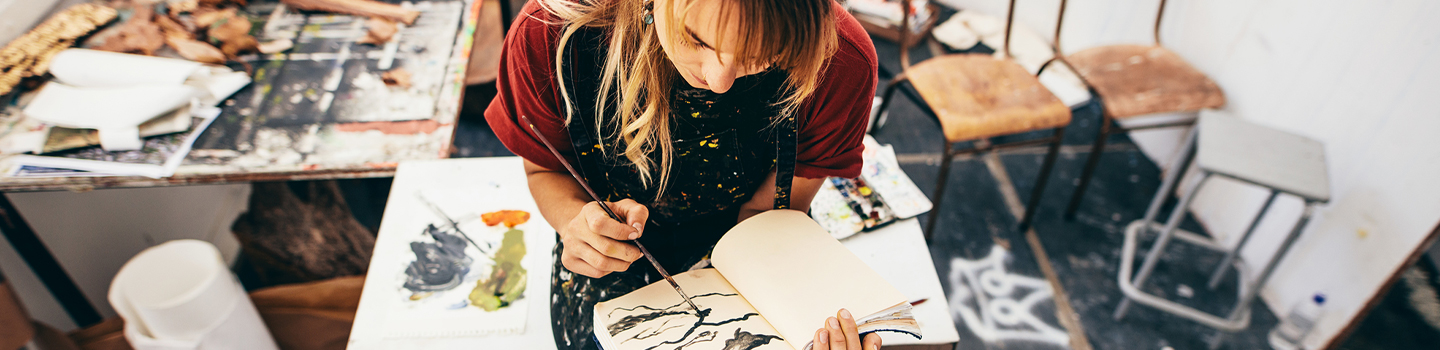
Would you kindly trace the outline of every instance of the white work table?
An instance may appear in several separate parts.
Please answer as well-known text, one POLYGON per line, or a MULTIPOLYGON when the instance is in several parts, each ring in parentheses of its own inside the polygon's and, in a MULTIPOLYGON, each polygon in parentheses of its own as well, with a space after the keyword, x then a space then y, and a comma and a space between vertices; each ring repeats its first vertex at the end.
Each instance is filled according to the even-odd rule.
MULTIPOLYGON (((958 334, 948 308, 948 304, 918 223, 914 218, 898 222, 872 232, 862 233, 849 237, 841 242, 912 300, 927 298, 926 302, 915 308, 915 314, 925 336, 922 341, 898 334, 881 334, 885 345, 926 344, 950 344, 958 341, 958 334)), ((356 329, 352 331, 349 349, 356 350, 380 349, 555 349, 551 328, 549 304, 546 296, 528 304, 528 314, 524 331, 517 334, 464 337, 408 338, 380 338, 365 335, 366 330, 356 329)), ((522 163, 519 157, 504 157, 429 161, 401 164, 401 169, 414 167, 421 171, 400 173, 427 174, 410 179, 397 176, 393 189, 410 188, 405 182, 420 181, 427 187, 444 186, 447 181, 462 182, 524 182, 522 163), (442 170, 451 174, 441 175, 429 170, 442 170)), ((534 241, 527 238, 529 251, 546 259, 526 259, 525 267, 530 273, 530 290, 539 293, 526 296, 548 295, 551 266, 550 256, 554 240, 534 241)), ((356 316, 356 326, 371 323, 386 316, 369 311, 362 300, 361 308, 356 316)))

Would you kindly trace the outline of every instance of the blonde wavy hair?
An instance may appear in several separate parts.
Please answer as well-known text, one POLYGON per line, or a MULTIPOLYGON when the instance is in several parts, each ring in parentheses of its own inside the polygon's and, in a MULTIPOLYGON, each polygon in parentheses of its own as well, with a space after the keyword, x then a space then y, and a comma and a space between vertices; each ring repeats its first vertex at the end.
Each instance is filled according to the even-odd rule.
MULTIPOLYGON (((674 150, 671 143, 670 126, 671 120, 670 94, 678 73, 662 49, 661 40, 678 44, 684 35, 684 20, 701 0, 538 0, 541 7, 558 18, 562 33, 557 44, 555 64, 561 94, 566 104, 566 123, 574 116, 570 92, 566 90, 561 62, 567 43, 578 30, 588 27, 608 29, 609 46, 600 77, 595 120, 597 133, 602 133, 607 111, 605 101, 609 100, 613 91, 618 91, 615 115, 619 124, 617 146, 637 170, 645 186, 658 185, 656 199, 661 198, 668 183, 674 150), (660 1, 665 1, 670 13, 653 12, 656 22, 663 16, 671 24, 665 33, 658 33, 656 25, 644 23, 644 16, 660 1), (658 150, 660 154, 658 166, 649 156, 658 150), (658 167, 657 180, 652 173, 658 167)), ((778 106, 782 116, 791 116, 817 88, 824 65, 838 47, 832 0, 707 0, 722 1, 717 18, 736 18, 736 21, 717 21, 715 51, 732 53, 739 67, 765 67, 783 70, 788 74, 778 106)))

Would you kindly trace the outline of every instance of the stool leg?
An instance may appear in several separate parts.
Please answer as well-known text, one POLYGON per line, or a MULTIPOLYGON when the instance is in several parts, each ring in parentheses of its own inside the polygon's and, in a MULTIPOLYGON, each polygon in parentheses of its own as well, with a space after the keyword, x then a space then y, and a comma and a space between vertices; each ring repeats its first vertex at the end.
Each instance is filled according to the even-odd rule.
POLYGON ((925 233, 926 242, 931 242, 934 235, 934 231, 939 218, 939 214, 941 210, 941 205, 944 197, 948 176, 953 159, 952 142, 945 140, 944 147, 936 186, 932 196, 933 203, 925 233))
POLYGON ((1208 288, 1212 290, 1216 289, 1223 276, 1228 272, 1228 268, 1235 259, 1240 250, 1243 248, 1251 237, 1254 231, 1277 197, 1280 192, 1272 189, 1264 205, 1254 218, 1237 245, 1227 253, 1212 276, 1208 284, 1208 288))
POLYGON ((1019 225, 1018 231, 1023 233, 1028 229, 1037 209, 1044 190, 1048 183, 1053 166, 1063 139, 1065 127, 1054 128, 1054 136, 1048 153, 1043 163, 1029 201, 1019 225))
POLYGON ((1198 127, 1192 127, 1174 156, 1174 160, 1158 191, 1154 196, 1142 220, 1146 225, 1142 227, 1146 232, 1150 232, 1150 225, 1154 223, 1164 202, 1169 197, 1175 186, 1183 177, 1194 155, 1195 144, 1198 133, 1198 127))
MULTIPOLYGON (((1200 187, 1210 177, 1207 172, 1202 171, 1200 180, 1190 187, 1177 204, 1165 226, 1160 232, 1157 240, 1148 252, 1140 270, 1132 282, 1136 289, 1141 289, 1159 261, 1161 254, 1171 239, 1176 228, 1185 217, 1187 207, 1200 187)), ((1122 301, 1112 317, 1119 322, 1125 316, 1132 301, 1127 296, 1122 301)))
POLYGON ((1275 256, 1268 263, 1252 288, 1246 290, 1238 301, 1239 305, 1233 310, 1229 318, 1234 319, 1239 313, 1248 311, 1250 303, 1256 296, 1267 282, 1280 262, 1292 247, 1311 218, 1314 211, 1314 203, 1307 200, 1303 213, 1277 251, 1275 256))
POLYGON ((1100 131, 1095 141, 1088 159, 1079 179, 1079 183, 1064 214, 1065 220, 1073 220, 1085 193, 1094 171, 1103 152, 1109 135, 1112 121, 1108 112, 1103 112, 1100 131))

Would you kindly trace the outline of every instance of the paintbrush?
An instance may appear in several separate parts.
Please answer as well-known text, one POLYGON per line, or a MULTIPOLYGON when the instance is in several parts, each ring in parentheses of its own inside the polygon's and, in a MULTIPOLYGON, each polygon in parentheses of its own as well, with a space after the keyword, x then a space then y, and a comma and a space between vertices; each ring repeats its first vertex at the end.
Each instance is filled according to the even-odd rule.
MULTIPOLYGON (((523 122, 531 129, 534 134, 552 153, 556 158, 600 207, 613 219, 623 224, 624 222, 598 195, 581 176, 578 172, 556 148, 543 135, 525 115, 519 115, 523 122)), ((629 241, 640 249, 643 255, 685 301, 700 315, 701 311, 653 256, 637 239, 629 241)))

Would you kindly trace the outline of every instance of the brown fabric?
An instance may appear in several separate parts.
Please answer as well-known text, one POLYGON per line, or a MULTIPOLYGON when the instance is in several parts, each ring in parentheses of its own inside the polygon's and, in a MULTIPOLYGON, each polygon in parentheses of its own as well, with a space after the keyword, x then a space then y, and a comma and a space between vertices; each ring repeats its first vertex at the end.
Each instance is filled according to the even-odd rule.
POLYGON ((123 320, 119 318, 109 318, 96 325, 74 331, 69 336, 78 346, 81 350, 133 350, 126 340, 123 335, 123 320))
POLYGON ((35 336, 34 343, 39 350, 80 350, 79 346, 62 332, 54 328, 39 322, 34 322, 33 325, 37 331, 35 336))
POLYGON ((0 277, 0 349, 18 349, 27 344, 35 334, 35 330, 32 326, 28 315, 7 282, 2 281, 4 277, 0 277))
POLYGON ((312 181, 299 184, 303 187, 299 196, 284 182, 255 183, 247 212, 238 217, 231 229, 243 247, 242 251, 256 269, 261 285, 272 285, 308 282, 344 276, 364 275, 375 243, 374 234, 355 220, 335 181, 312 181))
POLYGON ((1066 106, 1025 69, 1014 62, 983 54, 955 54, 933 58, 914 65, 905 74, 925 102, 937 115, 947 140, 958 142, 1053 128, 1068 125, 1071 119, 1070 109, 1066 106))
POLYGON ((354 276, 309 283, 272 287, 251 292, 250 296, 282 350, 345 350, 357 309, 364 280, 364 276, 354 276))
MULTIPOLYGON (((281 350, 345 350, 365 279, 361 275, 308 283, 285 285, 262 289, 250 293, 250 297, 281 350)), ((123 319, 113 318, 94 326, 71 333, 70 337, 84 350, 133 350, 123 337, 123 319)))
POLYGON ((1225 105, 1225 97, 1216 83, 1186 62, 1180 56, 1162 47, 1137 45, 1113 45, 1088 49, 1069 56, 1065 59, 1100 96, 1104 108, 1114 119, 1166 112, 1192 111, 1209 108, 1217 108, 1225 105))

